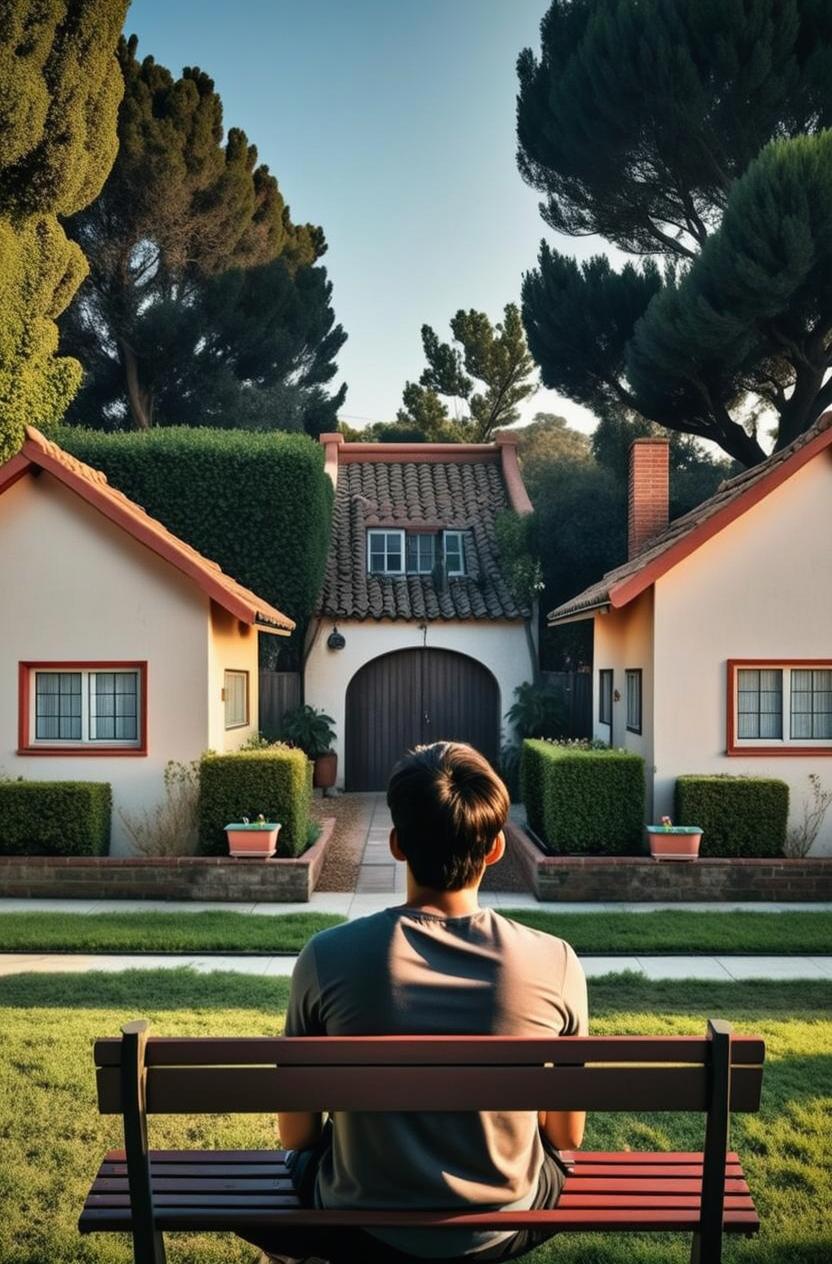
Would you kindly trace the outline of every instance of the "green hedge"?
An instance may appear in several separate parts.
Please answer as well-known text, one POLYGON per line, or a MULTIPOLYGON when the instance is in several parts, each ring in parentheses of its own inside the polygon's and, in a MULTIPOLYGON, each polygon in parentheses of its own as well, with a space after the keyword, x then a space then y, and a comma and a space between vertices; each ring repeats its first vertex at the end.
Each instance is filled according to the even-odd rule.
POLYGON ((223 755, 205 755, 200 764, 200 850, 202 854, 217 855, 228 854, 225 826, 246 816, 252 821, 261 813, 269 820, 281 822, 282 827, 278 840, 278 856, 295 856, 300 854, 308 844, 312 790, 312 765, 302 750, 286 747, 272 747, 223 755))
POLYGON ((0 781, 0 855, 106 855, 109 849, 112 800, 111 786, 107 783, 61 781, 0 781))
POLYGON ((324 472, 323 447, 304 435, 176 427, 161 428, 141 433, 108 433, 63 426, 53 436, 59 444, 85 462, 104 471, 109 481, 172 531, 300 625, 290 640, 265 638, 266 648, 281 649, 281 669, 299 666, 304 626, 313 610, 322 585, 329 537, 332 500, 332 484, 324 472))
POLYGON ((761 857, 782 855, 786 838, 789 803, 789 786, 782 780, 751 776, 716 775, 706 776, 691 775, 676 778, 674 822, 683 825, 697 825, 703 828, 700 856, 725 857, 761 857))
POLYGON ((633 854, 643 850, 644 824, 644 761, 640 755, 620 750, 587 750, 571 748, 540 740, 526 740, 523 744, 520 775, 521 795, 531 828, 552 851, 567 854, 633 854))

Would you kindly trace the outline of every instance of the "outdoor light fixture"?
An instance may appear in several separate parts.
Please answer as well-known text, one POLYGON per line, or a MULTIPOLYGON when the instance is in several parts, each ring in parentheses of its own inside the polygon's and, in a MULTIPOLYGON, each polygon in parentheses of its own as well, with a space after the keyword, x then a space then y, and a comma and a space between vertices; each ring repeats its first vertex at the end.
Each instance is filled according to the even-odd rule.
POLYGON ((345 638, 338 630, 335 625, 327 640, 327 645, 329 649, 335 651, 343 649, 346 643, 345 638))

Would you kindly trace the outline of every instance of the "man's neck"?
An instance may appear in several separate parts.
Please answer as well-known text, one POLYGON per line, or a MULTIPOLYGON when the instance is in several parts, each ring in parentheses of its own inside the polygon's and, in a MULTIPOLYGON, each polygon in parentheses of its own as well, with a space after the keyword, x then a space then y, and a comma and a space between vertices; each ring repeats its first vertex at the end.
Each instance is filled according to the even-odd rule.
POLYGON ((419 885, 408 869, 407 882, 407 895, 406 906, 428 913, 448 917, 460 917, 473 914, 479 910, 478 893, 479 884, 453 891, 437 890, 419 885))

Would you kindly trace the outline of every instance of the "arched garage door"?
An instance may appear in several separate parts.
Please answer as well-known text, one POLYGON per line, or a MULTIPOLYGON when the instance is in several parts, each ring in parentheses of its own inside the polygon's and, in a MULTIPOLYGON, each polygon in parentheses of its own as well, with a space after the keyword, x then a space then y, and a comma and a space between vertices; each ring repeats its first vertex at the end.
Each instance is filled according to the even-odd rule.
POLYGON ((353 791, 384 790, 392 767, 405 750, 417 744, 443 740, 467 741, 495 762, 499 751, 500 718, 498 685, 492 674, 477 661, 456 652, 426 648, 397 651, 374 659, 358 671, 349 684, 346 699, 346 789, 353 791))

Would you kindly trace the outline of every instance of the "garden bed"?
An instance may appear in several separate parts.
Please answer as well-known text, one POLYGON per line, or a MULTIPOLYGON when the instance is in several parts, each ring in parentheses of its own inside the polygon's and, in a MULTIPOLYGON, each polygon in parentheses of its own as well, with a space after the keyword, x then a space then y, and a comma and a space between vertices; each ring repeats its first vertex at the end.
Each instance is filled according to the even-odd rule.
POLYGON ((40 856, 0 856, 0 896, 23 898, 159 899, 232 902, 307 902, 318 883, 335 824, 334 817, 321 821, 321 832, 315 843, 298 857, 244 860, 223 856, 146 857, 40 856))
POLYGON ((527 877, 530 888, 540 901, 621 903, 716 901, 816 902, 832 900, 832 857, 784 858, 701 858, 694 862, 658 862, 647 856, 555 856, 543 853, 526 832, 513 823, 507 828, 515 858, 527 877))

